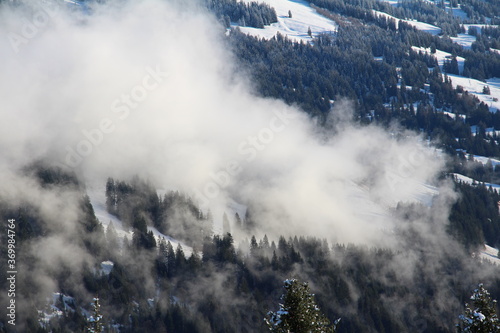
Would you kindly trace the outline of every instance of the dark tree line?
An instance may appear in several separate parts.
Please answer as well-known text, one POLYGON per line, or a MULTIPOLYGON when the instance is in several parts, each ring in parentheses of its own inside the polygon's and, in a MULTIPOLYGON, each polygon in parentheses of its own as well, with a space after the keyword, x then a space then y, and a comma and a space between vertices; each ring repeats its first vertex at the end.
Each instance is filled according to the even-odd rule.
POLYGON ((241 26, 245 26, 259 28, 264 28, 264 25, 269 25, 278 21, 275 9, 264 3, 252 2, 248 4, 234 0, 205 0, 208 8, 216 14, 223 23, 225 27, 229 27, 232 22, 236 23, 241 26))
POLYGON ((459 182, 455 185, 460 197, 452 207, 449 228, 450 233, 454 235, 468 248, 473 249, 480 247, 485 243, 494 247, 500 245, 500 219, 498 203, 500 200, 500 196, 497 192, 492 190, 481 184, 474 186, 459 182))
MULTIPOLYGON (((63 315, 54 317, 42 326, 38 322, 38 311, 47 308, 32 288, 37 285, 36 276, 25 275, 18 281, 19 299, 22 305, 23 331, 38 332, 80 332, 87 324, 82 308, 90 311, 91 295, 99 295, 104 327, 117 326, 121 332, 258 332, 267 330, 264 319, 268 310, 273 307, 280 293, 283 280, 293 277, 309 282, 318 305, 332 322, 337 318, 342 318, 337 327, 337 332, 361 332, 373 330, 389 332, 418 331, 425 327, 431 331, 452 332, 457 319, 455 308, 435 308, 432 303, 439 298, 439 280, 449 279, 455 304, 463 304, 475 276, 461 261, 466 257, 457 250, 444 253, 438 263, 427 240, 416 237, 410 232, 402 231, 401 236, 411 239, 412 248, 400 251, 339 244, 332 245, 325 239, 299 236, 274 239, 252 237, 236 246, 231 234, 208 235, 191 249, 177 245, 166 239, 153 237, 149 244, 138 236, 147 235, 144 216, 151 208, 148 200, 134 201, 135 208, 142 213, 130 216, 130 223, 135 226, 133 239, 120 238, 111 223, 105 233, 96 218, 87 196, 83 192, 77 220, 67 222, 79 224, 79 239, 73 240, 91 254, 91 262, 85 263, 81 269, 73 272, 63 267, 48 273, 53 280, 55 290, 72 297, 73 301, 66 307, 62 298, 55 305, 65 310, 63 315), (412 251, 420 263, 411 276, 401 277, 394 263, 404 261, 408 251, 412 251), (109 275, 100 272, 100 262, 110 259, 114 265, 109 275), (401 315, 401 313, 419 313, 418 317, 401 315), (405 304, 402 308, 395 309, 393 304, 405 304), (439 270, 439 279, 434 277, 439 270)), ((457 189, 463 194, 454 206, 450 219, 449 232, 463 242, 472 252, 484 242, 495 245, 500 235, 497 203, 499 195, 483 187, 457 184, 457 189)), ((26 266, 22 268, 36 271, 41 265, 29 250, 32 241, 50 236, 51 231, 46 229, 41 213, 27 206, 11 207, 2 204, 1 217, 16 218, 19 237, 19 258, 26 266)), ((59 170, 46 168, 35 171, 41 185, 52 190, 77 186, 76 178, 59 170)), ((127 183, 109 179, 106 192, 116 199, 124 194, 116 194, 118 187, 132 197, 149 186, 137 180, 127 183)), ((425 214, 426 207, 407 208, 402 205, 394 212, 397 216, 425 214)), ((499 279, 488 286, 495 298, 499 297, 500 283, 499 279)), ((245 223, 236 214, 231 224, 244 230, 245 223)), ((267 221, 254 221, 249 214, 245 219, 258 226, 267 221)), ((5 262, 1 261, 0 274, 5 274, 5 262)), ((1 279, 0 286, 5 287, 6 279, 1 279)), ((172 219, 173 224, 183 222, 172 219)))

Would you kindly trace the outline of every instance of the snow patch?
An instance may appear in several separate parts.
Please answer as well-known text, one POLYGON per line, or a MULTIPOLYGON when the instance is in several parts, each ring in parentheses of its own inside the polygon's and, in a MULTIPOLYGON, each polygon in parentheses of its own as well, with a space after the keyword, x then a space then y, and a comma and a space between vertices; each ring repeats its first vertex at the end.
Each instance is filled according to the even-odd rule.
POLYGON ((114 266, 114 263, 111 261, 104 261, 102 262, 101 263, 101 271, 100 269, 101 275, 109 275, 111 272, 114 266))
POLYGON ((451 118, 451 119, 456 120, 457 117, 465 121, 467 117, 466 115, 462 114, 458 114, 450 112, 444 111, 441 113, 443 114, 451 118))
POLYGON ((465 49, 471 49, 472 43, 474 43, 476 41, 476 37, 471 35, 465 34, 458 34, 457 37, 450 37, 452 40, 454 42, 459 45, 460 45, 465 49))

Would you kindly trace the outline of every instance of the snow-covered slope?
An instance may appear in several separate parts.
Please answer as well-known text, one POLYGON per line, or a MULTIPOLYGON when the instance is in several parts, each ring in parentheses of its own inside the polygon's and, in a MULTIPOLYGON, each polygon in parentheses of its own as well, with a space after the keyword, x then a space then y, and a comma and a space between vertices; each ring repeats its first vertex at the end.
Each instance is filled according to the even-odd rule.
POLYGON ((500 265, 500 259, 498 256, 498 249, 492 247, 487 245, 485 245, 484 249, 480 254, 480 258, 487 260, 498 265, 500 265))
MULTIPOLYGON (((335 22, 317 13, 306 1, 300 0, 263 0, 262 2, 266 3, 275 8, 278 18, 278 22, 266 27, 262 29, 247 27, 240 27, 241 31, 251 35, 267 39, 274 37, 278 32, 283 35, 295 41, 310 41, 311 37, 308 34, 309 27, 313 36, 325 32, 332 32, 337 30, 337 26, 335 22), (289 10, 292 14, 292 18, 289 17, 289 10)), ((250 3, 254 0, 244 0, 244 2, 250 3)))
POLYGON ((393 19, 396 21, 396 27, 398 27, 400 22, 402 21, 409 24, 417 29, 422 31, 427 32, 433 35, 437 35, 441 33, 441 28, 438 27, 433 25, 421 22, 414 20, 402 20, 383 12, 373 10, 372 12, 378 16, 393 19))
POLYGON ((491 162, 492 166, 495 167, 500 164, 500 160, 483 156, 475 155, 474 156, 474 160, 481 163, 485 165, 489 162, 487 161, 491 162))
POLYGON ((484 82, 477 80, 456 75, 449 74, 448 76, 451 80, 454 87, 461 86, 470 93, 471 93, 478 97, 479 100, 484 102, 489 108, 491 112, 496 112, 500 107, 500 78, 495 78, 489 79, 484 82), (490 95, 483 94, 483 90, 485 86, 489 87, 490 91, 490 95))
MULTIPOLYGON (((111 221, 119 237, 122 239, 126 236, 129 240, 132 238, 133 234, 132 230, 128 230, 123 225, 122 221, 115 216, 107 212, 106 207, 105 190, 104 186, 97 186, 87 185, 87 194, 89 195, 90 201, 93 207, 95 215, 102 224, 106 231, 111 221)), ((186 256, 190 256, 194 250, 185 244, 169 236, 163 234, 153 227, 148 226, 148 231, 152 231, 158 243, 163 238, 171 243, 175 248, 179 244, 181 245, 186 256)))
MULTIPOLYGON (((442 72, 443 70, 443 66, 445 61, 451 61, 452 57, 452 54, 444 51, 438 50, 433 54, 431 53, 431 49, 429 48, 418 47, 412 46, 412 49, 416 52, 421 52, 425 54, 431 54, 436 58, 441 69, 442 72)), ((462 74, 464 68, 465 58, 457 56, 457 61, 460 74, 461 72, 462 74)))
POLYGON ((455 173, 451 174, 456 178, 457 181, 462 182, 468 184, 484 184, 484 186, 488 187, 492 186, 490 187, 498 192, 500 192, 500 185, 496 184, 486 183, 478 182, 475 180, 471 178, 460 174, 455 173))
MULTIPOLYGON (((485 103, 489 107, 491 112, 496 112, 500 107, 500 78, 495 78, 489 79, 484 82, 474 79, 452 74, 447 75, 451 79, 453 87, 461 86, 471 94, 475 95, 481 101, 485 103), (483 93, 484 87, 488 87, 490 91, 489 95, 483 93)), ((446 60, 450 61, 452 54, 443 51, 436 50, 436 53, 433 54, 436 58, 441 69, 443 72, 443 65, 446 60)), ((465 59, 462 57, 457 57, 459 72, 463 73, 465 59)), ((414 47, 413 45, 412 49, 417 52, 421 52, 431 54, 430 48, 414 47)))

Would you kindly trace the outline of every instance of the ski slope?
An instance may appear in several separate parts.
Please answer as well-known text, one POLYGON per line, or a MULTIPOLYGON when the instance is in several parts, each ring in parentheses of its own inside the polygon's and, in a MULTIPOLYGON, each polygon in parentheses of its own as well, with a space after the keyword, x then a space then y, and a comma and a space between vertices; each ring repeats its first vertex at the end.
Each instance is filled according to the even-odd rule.
MULTIPOLYGON (((308 33, 309 27, 313 36, 323 33, 337 31, 337 24, 333 21, 317 13, 306 1, 300 0, 264 0, 262 1, 275 9, 278 17, 278 22, 267 26, 263 29, 238 26, 241 31, 250 35, 266 39, 272 38, 279 32, 281 35, 286 36, 290 39, 298 42, 303 41, 308 42, 312 40, 308 33), (293 14, 291 19, 288 15, 289 10, 293 14)), ((249 3, 254 0, 243 0, 244 2, 249 3)), ((235 23, 233 27, 237 26, 235 23)))

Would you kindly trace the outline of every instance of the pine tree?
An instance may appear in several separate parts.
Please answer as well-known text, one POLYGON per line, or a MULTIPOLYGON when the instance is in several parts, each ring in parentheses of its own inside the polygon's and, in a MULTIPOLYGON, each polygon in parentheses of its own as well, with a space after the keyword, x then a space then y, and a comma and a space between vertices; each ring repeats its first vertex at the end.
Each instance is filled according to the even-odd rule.
POLYGON ((496 300, 493 301, 488 291, 484 288, 483 284, 479 284, 479 287, 474 292, 470 299, 473 303, 471 305, 467 304, 465 305, 466 309, 464 314, 460 316, 459 332, 466 333, 485 333, 500 332, 500 323, 496 311, 496 300))
POLYGON ((93 307, 93 315, 89 318, 87 328, 87 332, 92 333, 100 333, 102 332, 104 328, 103 323, 103 316, 101 315, 99 299, 98 297, 97 297, 93 299, 94 301, 92 305, 93 307))
POLYGON ((334 333, 338 320, 332 325, 328 319, 322 314, 314 299, 314 295, 310 293, 307 282, 302 283, 295 279, 284 280, 285 293, 281 298, 284 304, 280 304, 280 308, 277 312, 270 311, 265 320, 271 332, 280 333, 334 333))
POLYGON ((193 249, 192 253, 187 262, 188 262, 188 266, 191 271, 194 272, 201 266, 201 258, 196 248, 193 248, 193 249))
POLYGON ((106 230, 106 234, 105 234, 110 255, 111 254, 114 258, 114 254, 118 254, 120 248, 119 244, 118 235, 112 221, 111 223, 111 220, 106 230))
POLYGON ((107 211, 113 214, 116 214, 116 202, 117 204, 116 187, 115 182, 112 178, 108 178, 107 182, 106 183, 106 193, 105 191, 106 197, 106 203, 107 211))
POLYGON ((176 269, 178 272, 183 270, 185 268, 187 261, 182 247, 180 243, 179 243, 176 249, 175 256, 175 263, 176 269))
POLYGON ((169 277, 173 277, 175 272, 176 266, 176 261, 175 252, 171 243, 168 240, 166 247, 166 258, 165 258, 167 269, 167 276, 169 277))
POLYGON ((250 252, 251 256, 257 256, 259 248, 258 244, 254 235, 253 235, 250 242, 250 252))

